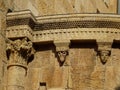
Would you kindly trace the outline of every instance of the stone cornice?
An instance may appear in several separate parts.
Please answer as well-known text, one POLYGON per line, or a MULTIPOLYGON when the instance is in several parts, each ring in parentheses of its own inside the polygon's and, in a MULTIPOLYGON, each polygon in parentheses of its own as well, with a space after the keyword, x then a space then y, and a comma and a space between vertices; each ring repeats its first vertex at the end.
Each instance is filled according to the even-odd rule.
POLYGON ((64 15, 48 16, 34 17, 32 13, 29 11, 21 11, 23 12, 19 12, 9 13, 7 16, 7 27, 6 34, 7 38, 15 38, 26 37, 30 39, 31 41, 35 43, 46 42, 52 41, 53 42, 56 40, 68 39, 71 40, 88 40, 105 39, 116 40, 120 40, 120 16, 118 15, 99 14, 78 14, 64 15))
POLYGON ((114 39, 120 40, 120 31, 119 29, 115 29, 109 28, 110 29, 106 28, 75 28, 71 29, 64 29, 50 30, 52 31, 47 30, 43 31, 39 31, 33 32, 33 41, 34 43, 39 42, 45 42, 59 40, 63 40, 67 39, 72 40, 96 40, 98 39, 109 40, 107 39, 112 40, 116 40, 114 39))
POLYGON ((22 25, 27 25, 33 29, 36 21, 33 15, 30 11, 23 11, 21 12, 8 13, 7 16, 7 27, 15 26, 22 25))
POLYGON ((8 27, 20 25, 28 25, 34 30, 46 30, 57 29, 61 29, 78 28, 120 28, 120 17, 119 15, 115 15, 99 14, 76 14, 64 15, 48 16, 34 17, 32 13, 29 11, 21 11, 23 12, 19 12, 9 13, 7 16, 7 25, 8 27))
POLYGON ((99 21, 97 20, 104 21, 102 20, 108 21, 106 20, 117 21, 115 20, 120 21, 120 15, 110 14, 67 14, 65 15, 56 15, 46 16, 36 17, 37 22, 41 23, 42 21, 42 23, 45 22, 43 23, 50 22, 57 22, 61 21, 62 22, 69 21, 84 20, 92 20, 93 21, 94 20, 99 21))
POLYGON ((36 21, 34 15, 30 12, 32 11, 27 10, 26 11, 22 11, 9 13, 7 15, 7 20, 11 20, 18 19, 30 18, 35 21, 36 21))

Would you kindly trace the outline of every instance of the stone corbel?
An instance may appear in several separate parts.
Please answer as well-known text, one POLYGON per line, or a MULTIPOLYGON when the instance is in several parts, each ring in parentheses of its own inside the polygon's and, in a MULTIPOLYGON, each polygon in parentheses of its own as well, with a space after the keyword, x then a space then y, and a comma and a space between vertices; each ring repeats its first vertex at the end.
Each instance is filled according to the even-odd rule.
POLYGON ((69 53, 69 47, 70 41, 68 40, 65 40, 61 41, 54 41, 54 45, 56 46, 56 53, 58 60, 60 66, 62 66, 66 60, 66 58, 69 53))
POLYGON ((110 42, 106 41, 107 42, 103 41, 97 41, 98 48, 97 51, 98 54, 102 64, 105 64, 108 60, 111 54, 111 50, 113 41, 108 41, 110 42))
POLYGON ((9 39, 6 43, 6 52, 8 59, 8 64, 7 68, 8 72, 7 78, 8 76, 7 85, 7 90, 25 90, 25 85, 24 87, 25 82, 25 78, 27 74, 28 64, 31 60, 33 60, 34 49, 33 48, 33 43, 26 37, 22 38, 18 38, 9 40, 11 39, 9 39), (16 88, 16 87, 20 87, 21 88, 16 88))

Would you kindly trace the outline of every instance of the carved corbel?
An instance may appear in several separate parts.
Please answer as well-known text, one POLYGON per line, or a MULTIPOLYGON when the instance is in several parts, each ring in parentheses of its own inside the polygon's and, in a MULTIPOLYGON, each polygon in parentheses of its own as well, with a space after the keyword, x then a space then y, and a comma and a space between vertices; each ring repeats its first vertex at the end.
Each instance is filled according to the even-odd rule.
POLYGON ((54 45, 56 46, 56 53, 58 60, 60 66, 62 66, 66 60, 66 58, 69 53, 68 49, 69 51, 69 47, 70 41, 66 40, 68 41, 54 41, 54 45))
POLYGON ((108 60, 111 54, 112 43, 114 43, 112 41, 110 42, 105 41, 107 42, 99 42, 98 40, 97 45, 98 43, 98 48, 97 52, 101 61, 102 64, 105 64, 108 60))

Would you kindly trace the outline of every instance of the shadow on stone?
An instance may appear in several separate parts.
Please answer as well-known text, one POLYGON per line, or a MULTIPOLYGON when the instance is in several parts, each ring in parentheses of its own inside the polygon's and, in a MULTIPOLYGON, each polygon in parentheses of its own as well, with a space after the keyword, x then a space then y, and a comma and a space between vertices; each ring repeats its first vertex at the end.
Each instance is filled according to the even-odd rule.
POLYGON ((116 87, 115 90, 120 90, 120 86, 118 87, 116 87))

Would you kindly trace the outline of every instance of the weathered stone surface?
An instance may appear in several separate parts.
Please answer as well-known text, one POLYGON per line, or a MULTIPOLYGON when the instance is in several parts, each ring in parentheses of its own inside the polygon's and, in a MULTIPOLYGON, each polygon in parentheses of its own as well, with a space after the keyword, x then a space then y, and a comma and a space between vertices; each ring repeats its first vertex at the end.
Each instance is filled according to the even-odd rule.
POLYGON ((91 0, 86 0, 88 1, 80 0, 52 0, 48 1, 44 0, 35 0, 36 6, 39 12, 39 15, 49 15, 58 14, 62 14, 77 13, 116 13, 117 3, 116 5, 117 0, 93 0, 95 1, 91 0))
POLYGON ((6 11, 7 13, 6 1, 4 0, 0 0, 0 89, 2 90, 6 90, 7 84, 7 65, 6 50, 6 46, 5 48, 6 44, 5 45, 6 38, 5 34, 6 24, 6 11))
POLYGON ((110 15, 113 14, 117 14, 117 0, 0 0, 0 52, 0 90, 119 90, 120 86, 120 54, 119 56, 120 50, 120 15, 110 15), (77 14, 81 12, 83 14, 77 14), (95 13, 93 14, 87 14, 89 13, 95 13), (6 15, 7 11, 9 13, 6 15))
POLYGON ((32 51, 33 50, 32 47, 32 42, 27 39, 28 38, 22 38, 24 39, 19 39, 12 41, 13 40, 8 40, 7 46, 6 49, 8 50, 6 50, 8 61, 8 65, 7 67, 8 71, 8 75, 9 81, 7 83, 7 90, 25 90, 25 77, 27 74, 27 65, 29 61, 32 54, 33 54, 32 51), (16 76, 13 78, 11 77, 16 76))

